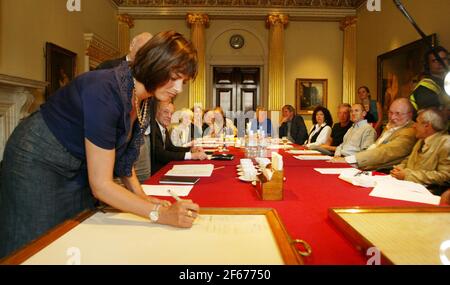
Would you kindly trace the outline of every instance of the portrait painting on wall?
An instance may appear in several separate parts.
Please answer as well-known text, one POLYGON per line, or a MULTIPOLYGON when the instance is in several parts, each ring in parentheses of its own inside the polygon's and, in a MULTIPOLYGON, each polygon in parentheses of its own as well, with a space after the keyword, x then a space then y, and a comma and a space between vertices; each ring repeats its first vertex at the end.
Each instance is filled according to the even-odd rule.
POLYGON ((312 114, 314 109, 318 106, 326 106, 327 102, 327 89, 328 79, 296 79, 296 109, 299 114, 312 114))
POLYGON ((52 95, 55 91, 68 84, 74 77, 76 73, 76 58, 77 54, 73 52, 56 45, 52 43, 46 42, 46 80, 49 84, 46 91, 46 98, 52 95))
MULTIPOLYGON (((377 59, 377 67, 378 77, 377 79, 378 99, 381 103, 383 107, 383 112, 385 115, 385 119, 387 119, 387 115, 390 104, 397 98, 409 98, 409 97, 417 84, 423 76, 424 68, 424 55, 429 48, 426 42, 421 39, 381 55, 377 59)), ((427 37, 427 40, 434 45, 436 44, 436 33, 427 37)))

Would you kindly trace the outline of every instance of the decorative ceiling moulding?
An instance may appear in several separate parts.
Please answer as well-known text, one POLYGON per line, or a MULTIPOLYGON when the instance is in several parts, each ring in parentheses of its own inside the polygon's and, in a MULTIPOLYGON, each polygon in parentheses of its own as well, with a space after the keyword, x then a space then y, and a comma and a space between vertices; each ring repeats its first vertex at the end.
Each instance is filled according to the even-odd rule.
POLYGON ((190 7, 194 6, 211 7, 238 7, 261 8, 259 7, 268 8, 346 8, 355 9, 361 6, 367 0, 111 0, 119 7, 190 7))
POLYGON ((187 7, 127 7, 121 6, 117 9, 120 14, 127 13, 136 20, 141 19, 184 19, 188 13, 202 13, 207 14, 210 20, 217 19, 232 19, 255 20, 265 20, 268 14, 276 13, 289 15, 289 21, 340 21, 344 18, 350 16, 356 16, 356 10, 352 8, 351 9, 339 8, 334 9, 316 8, 264 8, 224 7, 197 7, 193 6, 187 7))

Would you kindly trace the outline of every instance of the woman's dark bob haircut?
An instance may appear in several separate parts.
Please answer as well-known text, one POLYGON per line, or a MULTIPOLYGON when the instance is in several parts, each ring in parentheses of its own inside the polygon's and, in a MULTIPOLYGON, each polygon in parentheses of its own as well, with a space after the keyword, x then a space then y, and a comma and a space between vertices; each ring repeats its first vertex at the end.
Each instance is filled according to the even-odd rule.
POLYGON ((134 61, 131 65, 132 74, 139 82, 143 83, 147 91, 152 93, 158 88, 162 86, 175 76, 176 79, 180 75, 186 76, 189 79, 195 79, 198 67, 197 52, 190 41, 186 40, 182 35, 174 31, 159 32, 147 42, 137 53, 134 61))
POLYGON ((333 127, 333 120, 331 114, 328 109, 322 106, 317 106, 314 110, 312 116, 312 122, 314 125, 317 124, 316 114, 320 111, 324 114, 324 118, 326 125, 333 127))

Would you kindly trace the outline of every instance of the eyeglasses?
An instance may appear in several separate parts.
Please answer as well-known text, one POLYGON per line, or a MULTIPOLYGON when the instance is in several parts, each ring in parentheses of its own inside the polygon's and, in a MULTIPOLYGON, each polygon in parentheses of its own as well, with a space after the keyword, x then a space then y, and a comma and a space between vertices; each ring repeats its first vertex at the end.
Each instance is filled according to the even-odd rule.
POLYGON ((389 111, 388 114, 391 116, 395 115, 396 116, 401 116, 411 113, 409 112, 404 113, 398 112, 393 112, 389 111))

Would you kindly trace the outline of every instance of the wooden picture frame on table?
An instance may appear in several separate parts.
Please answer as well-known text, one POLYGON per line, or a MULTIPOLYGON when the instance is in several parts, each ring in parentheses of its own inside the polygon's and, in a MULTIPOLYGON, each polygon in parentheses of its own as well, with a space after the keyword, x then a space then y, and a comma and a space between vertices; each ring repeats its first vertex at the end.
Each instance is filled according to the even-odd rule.
POLYGON ((112 209, 96 211, 85 211, 76 217, 61 224, 39 238, 0 261, 0 264, 66 264, 73 259, 65 253, 67 249, 77 250, 82 254, 78 264, 142 264, 143 259, 146 264, 155 264, 164 263, 163 255, 166 259, 172 256, 176 259, 180 258, 179 252, 186 251, 185 243, 181 242, 174 243, 170 240, 182 237, 192 241, 189 248, 197 253, 181 255, 181 258, 186 258, 190 260, 166 260, 166 264, 177 264, 181 262, 185 265, 191 264, 209 264, 207 260, 213 260, 211 264, 218 260, 227 264, 245 264, 253 259, 260 263, 266 259, 275 264, 299 265, 304 264, 302 257, 310 255, 312 251, 309 245, 303 240, 292 240, 286 230, 280 218, 274 209, 262 208, 201 208, 199 219, 205 224, 196 228, 195 222, 191 229, 182 229, 152 223, 146 219, 112 209), (146 254, 145 246, 151 246, 162 249, 160 253, 153 251, 146 254), (234 253, 247 251, 253 246, 255 254, 251 256, 234 253), (116 243, 116 238, 134 242, 130 243, 123 242, 116 243), (215 251, 225 250, 223 257, 215 251), (250 228, 244 224, 246 220, 251 224, 250 228), (151 236, 155 239, 152 243, 148 244, 151 236), (306 250, 297 249, 298 244, 306 250), (218 222, 214 222, 214 217, 218 217, 218 222), (259 222, 253 223, 256 218, 259 222), (235 238, 239 233, 239 239, 235 238))
POLYGON ((49 84, 46 90, 46 99, 54 93, 54 92, 68 84, 76 75, 76 62, 77 54, 71 51, 50 42, 46 42, 45 50, 46 66, 46 80, 49 84))
POLYGON ((354 246, 368 259, 368 263, 374 265, 378 264, 425 265, 436 264, 434 265, 450 264, 450 227, 446 226, 450 223, 450 207, 427 207, 385 207, 363 208, 330 208, 327 215, 335 225, 354 246))
MULTIPOLYGON (((387 116, 390 104, 397 98, 409 98, 414 88, 420 80, 423 75, 424 69, 424 54, 429 49, 427 43, 420 39, 388 52, 380 55, 377 58, 377 98, 383 107, 384 120, 387 121, 387 116)), ((433 34, 427 37, 427 41, 435 46, 437 42, 437 35, 433 34)))
POLYGON ((298 114, 306 114, 304 115, 312 114, 314 110, 317 106, 327 106, 327 99, 328 79, 308 79, 296 78, 296 93, 295 97, 296 105, 296 109, 298 114))

